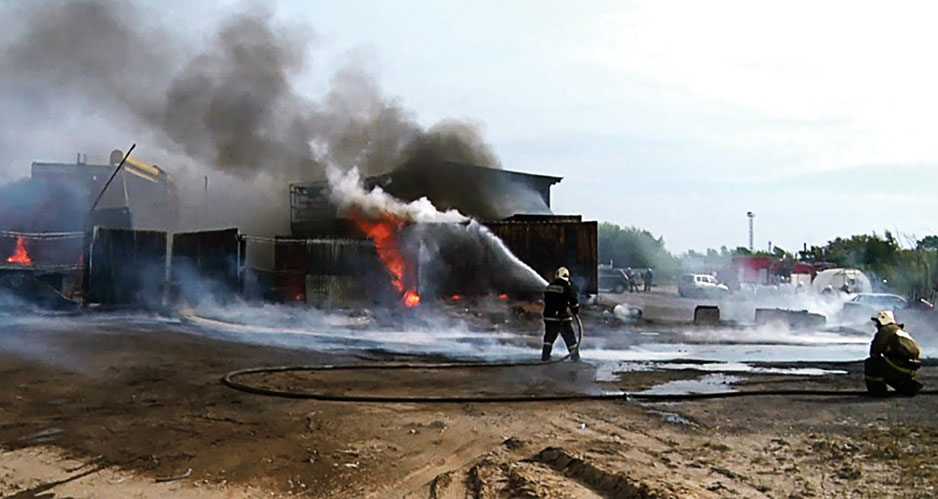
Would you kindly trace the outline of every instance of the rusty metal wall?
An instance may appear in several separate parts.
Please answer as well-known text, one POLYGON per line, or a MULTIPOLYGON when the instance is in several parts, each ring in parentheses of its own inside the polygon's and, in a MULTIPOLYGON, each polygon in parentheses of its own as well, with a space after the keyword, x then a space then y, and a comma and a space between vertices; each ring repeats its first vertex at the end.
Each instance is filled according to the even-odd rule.
POLYGON ((515 255, 530 266, 543 277, 549 281, 558 266, 565 266, 570 269, 573 282, 581 292, 594 294, 598 292, 598 223, 594 221, 498 221, 484 222, 506 245, 515 255))
POLYGON ((106 305, 132 305, 148 307, 155 307, 161 305, 166 282, 167 233, 160 231, 144 231, 95 227, 92 240, 88 268, 89 279, 88 288, 88 297, 91 302, 106 305))
POLYGON ((348 306, 361 305, 376 300, 385 286, 380 285, 390 281, 383 266, 380 262, 373 241, 369 239, 335 238, 318 238, 306 240, 308 274, 306 280, 307 301, 313 305, 336 306, 343 307, 348 306))
POLYGON ((318 238, 306 240, 307 260, 307 268, 310 274, 337 275, 359 275, 381 269, 374 242, 369 239, 329 238, 318 238))
POLYGON ((312 275, 306 275, 306 291, 307 303, 315 306, 336 307, 345 307, 368 304, 372 299, 371 286, 368 277, 349 275, 312 275))
POLYGON ((276 299, 283 301, 305 301, 316 305, 341 306, 360 304, 372 301, 380 297, 389 280, 377 256, 373 241, 366 239, 321 237, 310 239, 292 239, 280 238, 274 244, 274 269, 269 277, 273 282, 273 293, 276 299))
POLYGON ((274 247, 274 269, 269 278, 273 282, 272 290, 273 297, 280 301, 288 302, 305 301, 305 277, 308 272, 306 243, 302 240, 296 240, 278 236, 275 240, 274 247))
POLYGON ((230 299, 239 291, 239 232, 237 228, 173 234, 171 265, 171 278, 174 292, 178 292, 178 296, 190 301, 198 301, 207 294, 222 301, 230 299))

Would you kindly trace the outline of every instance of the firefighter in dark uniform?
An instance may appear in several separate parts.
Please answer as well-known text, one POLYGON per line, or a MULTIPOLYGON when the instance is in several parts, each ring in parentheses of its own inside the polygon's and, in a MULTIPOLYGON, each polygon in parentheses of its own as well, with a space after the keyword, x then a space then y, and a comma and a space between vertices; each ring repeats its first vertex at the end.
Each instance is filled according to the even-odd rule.
POLYGON ((545 333, 542 354, 542 361, 549 361, 553 345, 559 333, 563 339, 573 361, 579 361, 579 355, 577 341, 572 327, 573 315, 578 314, 579 304, 574 290, 570 282, 570 271, 564 267, 560 267, 555 273, 555 278, 546 288, 544 294, 544 310, 543 314, 545 325, 545 333))
POLYGON ((876 324, 877 331, 871 343, 870 356, 865 362, 865 379, 868 392, 874 395, 886 395, 887 385, 892 387, 898 392, 907 396, 914 396, 923 386, 916 378, 920 364, 920 348, 916 341, 904 330, 904 326, 896 323, 892 310, 882 310, 870 319, 876 324))

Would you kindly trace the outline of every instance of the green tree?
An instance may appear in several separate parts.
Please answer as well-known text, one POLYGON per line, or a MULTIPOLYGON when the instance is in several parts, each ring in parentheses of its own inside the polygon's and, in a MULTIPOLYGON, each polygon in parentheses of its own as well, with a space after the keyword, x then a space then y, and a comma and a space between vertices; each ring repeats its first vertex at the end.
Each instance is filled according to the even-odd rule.
POLYGON ((598 236, 598 250, 600 262, 607 264, 611 263, 618 268, 630 267, 637 269, 650 267, 656 270, 657 276, 664 277, 673 276, 678 268, 677 260, 665 249, 664 238, 656 237, 647 230, 631 227, 622 228, 617 225, 605 222, 600 224, 598 236))
POLYGON ((921 240, 917 242, 916 249, 933 250, 938 250, 938 236, 931 235, 925 237, 921 240))
POLYGON ((790 260, 794 258, 792 254, 780 247, 777 246, 773 248, 773 256, 783 260, 790 260))
POLYGON ((933 301, 935 297, 935 285, 938 274, 938 236, 931 235, 919 240, 907 238, 907 247, 903 247, 899 240, 889 231, 885 231, 882 238, 875 233, 871 235, 854 235, 848 238, 837 238, 822 246, 812 246, 807 252, 803 252, 803 258, 818 262, 827 262, 838 267, 859 268, 871 277, 876 287, 886 287, 891 290, 903 294, 912 301, 922 298, 933 301))

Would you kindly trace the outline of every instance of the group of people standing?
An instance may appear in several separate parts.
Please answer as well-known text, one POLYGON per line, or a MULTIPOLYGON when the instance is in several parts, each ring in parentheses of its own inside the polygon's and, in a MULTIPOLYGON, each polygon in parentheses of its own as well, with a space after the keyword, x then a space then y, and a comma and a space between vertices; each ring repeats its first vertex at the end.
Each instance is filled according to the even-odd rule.
POLYGON ((643 287, 642 291, 649 292, 653 285, 654 274, 652 269, 648 268, 645 272, 640 274, 630 267, 625 269, 625 275, 628 282, 628 289, 630 293, 639 290, 637 281, 640 275, 641 276, 643 287))

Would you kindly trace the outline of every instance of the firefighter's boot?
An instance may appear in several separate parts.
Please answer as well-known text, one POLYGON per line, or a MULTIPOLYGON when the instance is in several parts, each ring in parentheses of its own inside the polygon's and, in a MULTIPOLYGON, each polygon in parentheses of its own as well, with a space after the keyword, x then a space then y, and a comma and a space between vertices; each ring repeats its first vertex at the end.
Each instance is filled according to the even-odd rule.
POLYGON ((545 362, 550 360, 552 349, 552 345, 544 344, 542 348, 542 352, 541 361, 545 362))
POLYGON ((911 397, 915 395, 925 386, 913 377, 909 377, 902 385, 898 387, 897 391, 903 395, 911 397))
POLYGON ((570 359, 575 362, 579 362, 580 361, 579 346, 578 344, 574 344, 573 348, 568 348, 570 355, 570 359))
POLYGON ((884 361, 880 358, 876 358, 870 357, 865 360, 864 367, 865 382, 868 393, 874 396, 885 396, 887 393, 887 387, 884 375, 884 361))

